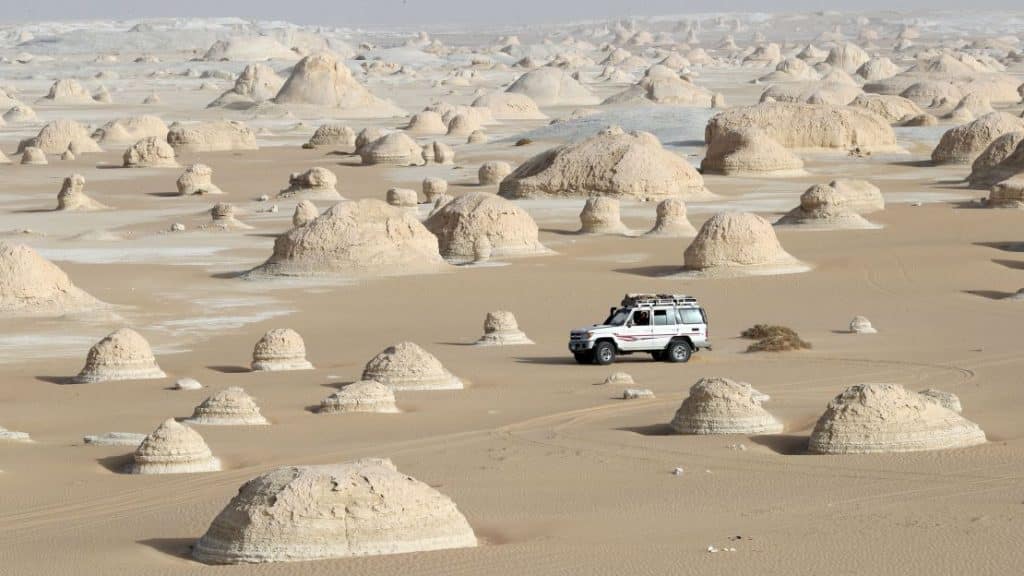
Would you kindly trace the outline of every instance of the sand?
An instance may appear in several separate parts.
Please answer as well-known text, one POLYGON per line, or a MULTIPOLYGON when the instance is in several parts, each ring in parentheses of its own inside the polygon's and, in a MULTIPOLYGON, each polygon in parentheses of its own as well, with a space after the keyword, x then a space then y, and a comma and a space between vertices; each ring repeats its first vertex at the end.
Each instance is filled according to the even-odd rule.
MULTIPOLYGON (((440 99, 467 106, 484 93, 500 92, 526 70, 510 66, 529 55, 538 62, 579 60, 585 86, 602 100, 638 82, 644 69, 628 69, 629 82, 593 84, 612 40, 653 65, 673 47, 691 63, 690 81, 740 107, 755 104, 766 86, 748 83, 774 69, 736 67, 746 50, 775 41, 785 57, 809 44, 831 49, 818 35, 840 24, 842 37, 905 68, 938 48, 1020 34, 1019 21, 1006 14, 928 12, 867 14, 880 36, 869 49, 854 14, 743 17, 692 14, 664 19, 551 24, 497 31, 449 26, 423 43, 413 31, 334 30, 330 13, 319 28, 235 21, 137 21, 12 25, 0 32, 1 83, 37 111, 39 121, 0 128, 0 147, 15 163, 1 166, 0 233, 8 244, 28 244, 120 318, 4 317, 0 345, 0 426, 30 433, 34 443, 0 442, 0 572, 15 574, 267 575, 598 574, 1015 574, 1024 563, 1021 477, 1024 473, 1019 301, 1005 298, 1024 286, 1019 210, 977 209, 987 189, 967 189, 970 164, 930 165, 930 154, 951 123, 895 129, 902 156, 799 153, 808 174, 768 179, 704 174, 704 185, 719 198, 685 204, 695 229, 719 211, 752 212, 772 222, 796 205, 807 187, 837 179, 867 179, 882 190, 887 208, 869 216, 880 229, 815 232, 776 228, 782 247, 814 268, 799 275, 678 278, 686 237, 576 235, 584 196, 513 201, 534 219, 547 254, 443 269, 439 274, 244 280, 236 275, 267 260, 277 236, 290 232, 297 199, 272 199, 291 175, 322 165, 335 173, 345 198, 381 200, 389 187, 420 189, 425 178, 444 178, 452 197, 479 192, 477 167, 492 159, 518 166, 534 156, 610 125, 655 133, 665 149, 696 167, 706 154, 701 140, 710 109, 661 105, 539 107, 547 119, 511 119, 487 125, 488 144, 437 135, 455 150, 455 165, 363 166, 344 143, 301 149, 325 118, 286 115, 264 105, 243 111, 204 108, 233 83, 248 61, 197 61, 217 40, 265 33, 295 57, 267 61, 283 78, 300 54, 349 44, 369 58, 398 63, 417 75, 356 74, 371 92, 415 112, 440 99), (239 567, 208 566, 192 559, 192 548, 244 482, 281 467, 329 465, 378 456, 455 502, 479 540, 474 548, 239 567), (842 390, 860 382, 899 382, 912 392, 929 389, 953 393, 990 442, 951 450, 853 455, 807 455, 808 438, 827 405, 842 390), (179 165, 209 165, 224 196, 174 196, 181 169, 115 169, 128 143, 38 166, 19 166, 18 143, 59 117, 93 127, 144 113, 189 126, 229 119, 247 123, 259 149, 177 152, 179 165), (566 348, 568 330, 602 320, 624 292, 691 292, 709 313, 713 347, 676 366, 636 353, 607 368, 576 365, 566 348), (233 386, 244 387, 273 426, 195 426, 224 470, 172 475, 123 475, 132 447, 83 445, 82 437, 107 431, 150 432, 168 417, 187 417, 206 397, 233 386), (395 391, 400 414, 317 414, 322 399, 359 378, 365 362, 387 346, 405 340, 418 343, 467 384, 462 390, 395 391), (786 428, 771 434, 711 436, 673 434, 668 423, 698 379, 725 375, 772 396, 765 406, 786 428), (97 339, 125 325, 147 338, 166 378, 65 386, 97 339), (315 370, 250 372, 253 345, 269 330, 284 326, 301 334, 315 370), (791 326, 815 348, 779 354, 747 354, 738 333, 756 322, 791 326), (512 310, 533 346, 473 347, 487 311, 512 310), (101 71, 113 103, 36 104, 56 78, 77 78, 93 94, 101 71), (53 197, 64 177, 83 175, 89 196, 116 211, 53 212, 53 197), (202 230, 216 199, 233 203, 253 230, 228 233, 202 230), (621 370, 655 397, 623 401, 624 387, 599 384, 621 370), (869 337, 848 334, 849 320, 862 313, 880 330, 869 337), (903 23, 921 32, 903 52, 892 50, 903 23), (437 85, 455 69, 473 69, 468 86, 437 85), (630 44, 640 31, 670 35, 675 42, 630 44), (203 382, 200 392, 170 389, 184 375, 203 382), (523 42, 506 54, 498 34, 518 34, 523 42), (489 57, 493 68, 469 65, 475 56, 489 57), (710 59, 699 65, 692 53, 698 46, 710 59), (728 34, 740 49, 717 48, 728 34), (680 45, 693 28, 701 43, 680 45), (140 105, 154 91, 160 103, 140 105)), ((654 224, 656 203, 622 198, 623 224, 642 233, 654 224)), ((400 128, 408 119, 352 120, 350 128, 400 128)), ((1021 63, 1004 57, 1005 76, 1023 82, 1021 63)), ((994 109, 1020 115, 1021 104, 991 102, 994 109)), ((321 213, 332 203, 313 200, 321 213)))

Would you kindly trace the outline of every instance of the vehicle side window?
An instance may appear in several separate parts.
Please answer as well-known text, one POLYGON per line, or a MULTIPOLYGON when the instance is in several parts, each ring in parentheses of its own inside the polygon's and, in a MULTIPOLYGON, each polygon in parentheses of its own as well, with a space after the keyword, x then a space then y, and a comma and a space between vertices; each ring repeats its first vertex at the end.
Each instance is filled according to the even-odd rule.
POLYGON ((704 319, 700 310, 695 308, 683 308, 678 310, 681 324, 700 324, 704 323, 704 319))
POLYGON ((635 326, 646 326, 650 325, 650 312, 645 310, 639 310, 634 312, 632 320, 635 326))
POLYGON ((660 326, 671 325, 676 323, 675 318, 675 313, 670 317, 667 310, 654 310, 654 326, 660 326))

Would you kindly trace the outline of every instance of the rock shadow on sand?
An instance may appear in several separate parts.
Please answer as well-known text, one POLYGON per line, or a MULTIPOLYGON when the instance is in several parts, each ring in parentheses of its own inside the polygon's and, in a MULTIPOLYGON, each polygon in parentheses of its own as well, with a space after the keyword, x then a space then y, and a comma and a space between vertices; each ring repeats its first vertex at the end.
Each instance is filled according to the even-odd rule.
POLYGON ((774 452, 781 455, 791 456, 808 455, 808 444, 809 440, 807 436, 790 434, 767 434, 765 435, 758 435, 750 437, 751 442, 768 448, 774 452))
POLYGON ((991 290, 963 290, 963 293, 992 300, 1003 300, 1016 295, 1016 292, 1007 292, 991 290))
POLYGON ((137 543, 167 555, 193 562, 192 553, 195 538, 154 538, 136 541, 137 543))
POLYGON ((236 374, 254 372, 251 368, 246 366, 232 365, 211 365, 206 367, 214 371, 226 374, 236 374))
POLYGON ((645 436, 657 437, 660 436, 679 436, 668 423, 658 423, 649 425, 631 426, 616 428, 617 431, 629 432, 645 436))
POLYGON ((682 273, 686 270, 682 266, 676 265, 655 265, 651 266, 646 266, 614 269, 613 272, 623 274, 641 276, 651 278, 668 278, 682 273))

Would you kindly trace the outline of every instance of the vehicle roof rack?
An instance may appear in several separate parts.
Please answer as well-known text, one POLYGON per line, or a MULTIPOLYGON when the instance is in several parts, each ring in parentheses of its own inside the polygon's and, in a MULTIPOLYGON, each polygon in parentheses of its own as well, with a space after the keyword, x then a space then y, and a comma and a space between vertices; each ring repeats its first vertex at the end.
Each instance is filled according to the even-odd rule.
POLYGON ((641 293, 633 294, 627 293, 623 298, 620 305, 623 307, 636 307, 647 306, 670 305, 686 307, 698 307, 698 301, 695 297, 679 294, 651 294, 641 293))

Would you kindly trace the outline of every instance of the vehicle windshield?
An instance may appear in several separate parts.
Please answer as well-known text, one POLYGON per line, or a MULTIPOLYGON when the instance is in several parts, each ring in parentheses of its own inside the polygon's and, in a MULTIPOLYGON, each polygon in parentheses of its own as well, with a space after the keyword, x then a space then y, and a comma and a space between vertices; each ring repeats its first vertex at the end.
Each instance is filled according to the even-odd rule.
POLYGON ((627 308, 621 308, 607 318, 603 323, 604 325, 621 326, 625 324, 630 315, 631 310, 627 308))

